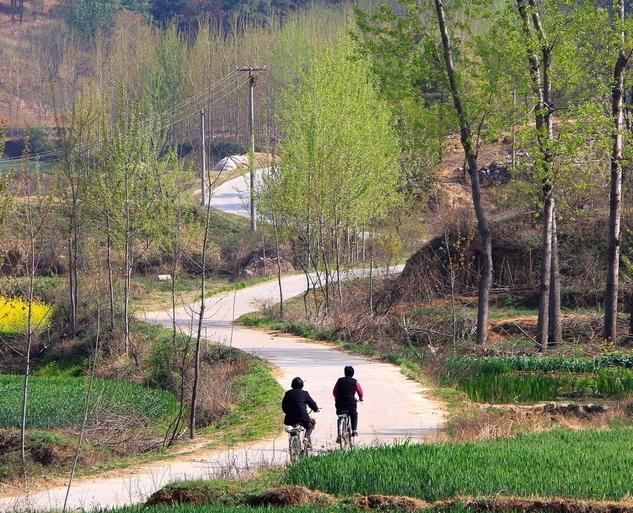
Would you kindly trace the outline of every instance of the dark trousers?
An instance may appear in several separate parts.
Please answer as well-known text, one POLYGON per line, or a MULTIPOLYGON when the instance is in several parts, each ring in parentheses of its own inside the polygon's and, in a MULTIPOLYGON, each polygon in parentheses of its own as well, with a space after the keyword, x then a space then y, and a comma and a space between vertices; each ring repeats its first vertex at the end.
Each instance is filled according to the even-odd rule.
POLYGON ((357 431, 358 421, 357 405, 356 404, 352 405, 336 405, 336 412, 338 416, 345 413, 349 415, 351 422, 352 431, 357 431))
POLYGON ((316 423, 315 419, 311 419, 308 421, 302 421, 294 422, 287 425, 298 426, 302 426, 305 430, 305 438, 309 441, 311 441, 311 436, 314 429, 316 423))

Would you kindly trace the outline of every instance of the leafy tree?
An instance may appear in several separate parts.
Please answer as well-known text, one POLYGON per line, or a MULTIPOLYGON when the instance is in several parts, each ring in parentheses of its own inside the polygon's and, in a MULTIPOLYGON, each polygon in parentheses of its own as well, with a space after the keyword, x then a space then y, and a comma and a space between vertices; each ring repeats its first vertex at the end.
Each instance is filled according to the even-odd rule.
POLYGON ((160 156, 161 131, 147 120, 142 120, 137 105, 129 108, 121 107, 117 124, 105 130, 102 152, 99 159, 102 171, 96 178, 94 197, 95 207, 105 221, 108 238, 114 247, 121 248, 123 255, 124 290, 123 295, 124 349, 127 354, 130 350, 131 335, 130 328, 130 306, 131 280, 136 260, 155 243, 164 243, 171 227, 173 217, 171 213, 176 206, 175 198, 180 174, 171 171, 179 168, 172 165, 172 155, 160 156))
POLYGON ((382 89, 389 98, 403 128, 406 153, 409 157, 407 174, 413 190, 421 181, 415 179, 422 165, 432 174, 434 165, 441 159, 444 139, 450 133, 459 132, 472 189, 473 205, 477 217, 482 248, 481 257, 477 338, 481 344, 487 340, 488 296, 492 281, 492 243, 488 219, 481 201, 477 157, 481 144, 497 137, 512 117, 510 97, 513 83, 506 75, 514 67, 507 53, 497 50, 503 39, 491 44, 488 38, 499 12, 497 4, 485 1, 463 2, 439 2, 402 0, 397 7, 382 6, 369 15, 357 9, 356 16, 361 35, 358 39, 362 51, 371 56, 374 71, 380 78, 382 89))
POLYGON ((363 59, 351 59, 353 52, 347 40, 324 49, 313 59, 296 87, 286 91, 283 97, 280 122, 283 134, 280 167, 266 179, 260 204, 263 213, 275 222, 275 227, 283 225, 295 242, 305 269, 312 268, 318 273, 327 309, 332 293, 332 277, 340 272, 342 241, 346 230, 364 231, 386 215, 395 203, 400 182, 398 140, 387 104, 381 100, 373 83, 368 78, 370 70, 369 63, 363 59))

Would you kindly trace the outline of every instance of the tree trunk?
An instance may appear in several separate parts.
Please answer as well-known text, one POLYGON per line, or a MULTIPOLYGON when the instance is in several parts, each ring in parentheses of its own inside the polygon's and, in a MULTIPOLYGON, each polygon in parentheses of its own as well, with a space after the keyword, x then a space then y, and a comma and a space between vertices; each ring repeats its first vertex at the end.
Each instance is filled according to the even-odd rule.
POLYGON ((69 290, 70 312, 70 316, 71 332, 72 338, 76 338, 77 326, 76 320, 77 312, 77 307, 75 299, 75 285, 74 283, 75 275, 73 267, 74 263, 72 247, 72 237, 67 240, 68 258, 69 267, 68 272, 68 286, 69 290))
POLYGON ((116 327, 115 306, 115 297, 113 276, 112 253, 112 242, 110 232, 110 225, 109 216, 106 216, 106 230, 107 234, 106 239, 106 260, 108 275, 108 289, 110 317, 110 327, 111 331, 114 331, 116 327))
POLYGON ((68 483, 62 510, 62 513, 67 512, 67 505, 70 492, 73 481, 79 461, 82 443, 84 438, 90 407, 91 397, 95 379, 97 362, 98 358, 101 327, 101 314, 99 301, 97 298, 96 319, 96 332, 93 359, 90 371, 88 386, 84 400, 81 428, 80 429, 68 483))
POLYGON ((544 202, 543 221, 543 241, 541 249, 541 264, 540 277, 539 298, 538 302, 539 308, 539 313, 537 327, 537 343, 542 351, 548 346, 550 294, 552 265, 552 228, 554 208, 554 202, 551 193, 551 189, 545 189, 544 194, 545 198, 544 202))
POLYGON ((530 41, 534 40, 532 24, 536 33, 536 38, 541 51, 541 59, 529 44, 526 50, 529 64, 533 91, 537 98, 535 117, 539 149, 542 155, 543 207, 543 237, 542 241, 539 298, 539 314, 537 328, 537 342, 541 350, 545 350, 552 335, 554 339, 562 338, 560 315, 560 288, 558 274, 558 248, 553 231, 555 227, 555 202, 551 168, 553 157, 551 150, 551 143, 554 137, 552 116, 553 108, 551 97, 552 85, 551 80, 552 50, 546 39, 535 0, 517 0, 517 7, 522 23, 523 32, 530 41), (555 283, 551 282, 554 275, 555 283))
POLYGON ((24 355, 24 375, 22 401, 22 407, 20 425, 20 461, 25 479, 26 481, 26 429, 29 389, 29 381, 31 366, 31 351, 33 339, 33 321, 32 314, 34 297, 35 261, 35 240, 32 232, 29 243, 28 270, 29 275, 28 292, 27 319, 27 328, 26 341, 24 355))
POLYGON ((283 320, 284 314, 283 295, 283 291, 281 277, 280 245, 278 229, 277 221, 275 216, 273 214, 273 226, 275 235, 276 253, 277 274, 279 293, 279 316, 281 320, 283 320))
POLYGON ((205 293, 206 295, 206 259, 208 243, 211 212, 210 202, 207 202, 206 209, 206 214, 205 227, 203 241, 201 271, 201 301, 198 322, 194 355, 194 377, 192 387, 189 424, 189 435, 192 440, 195 436, 197 400, 200 370, 200 359, 202 332, 206 302, 205 293))
MULTIPOLYGON (((612 93, 612 102, 613 140, 610 162, 611 177, 610 182, 610 208, 608 234, 607 270, 605 300, 604 337, 606 340, 617 341, 617 321, 619 286, 619 267, 621 240, 622 171, 624 115, 623 103, 624 93, 624 74, 628 61, 623 48, 625 35, 623 31, 621 35, 622 44, 614 68, 614 77, 612 93)), ((625 21, 624 0, 618 0, 619 20, 623 25, 625 21)))
POLYGON ((560 274, 559 266, 558 245, 556 210, 556 206, 554 203, 552 221, 552 249, 549 310, 549 324, 548 345, 559 345, 562 341, 561 295, 560 274))
POLYGON ((126 230, 124 248, 124 271, 125 275, 124 284, 124 350, 125 354, 129 354, 130 342, 130 334, 129 311, 129 302, 131 279, 130 248, 129 233, 127 229, 126 230))
POLYGON ((493 271, 492 248, 492 238, 489 222, 481 198, 481 188, 479 180, 477 158, 477 151, 473 145, 470 124, 462 100, 458 85, 457 74, 454 64, 451 44, 446 22, 443 0, 435 0, 436 13, 441 36, 446 70, 455 109, 458 115, 460 130, 460 137, 471 181, 471 189, 473 205, 477 219, 481 243, 481 249, 477 328, 477 343, 482 344, 486 343, 488 336, 489 298, 492 281, 493 271))

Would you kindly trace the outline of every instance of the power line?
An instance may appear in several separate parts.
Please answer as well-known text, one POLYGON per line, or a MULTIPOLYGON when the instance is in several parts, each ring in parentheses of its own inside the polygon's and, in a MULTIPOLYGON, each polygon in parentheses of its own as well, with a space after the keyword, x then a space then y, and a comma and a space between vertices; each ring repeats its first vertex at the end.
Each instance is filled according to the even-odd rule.
MULTIPOLYGON (((204 90, 190 97, 176 105, 160 113, 150 115, 142 124, 148 124, 154 121, 159 121, 171 115, 174 116, 178 115, 184 111, 192 108, 192 103, 196 103, 194 113, 199 109, 198 102, 201 99, 205 99, 213 93, 215 88, 236 74, 236 71, 232 71, 209 86, 204 90)), ((39 160, 62 155, 66 149, 62 147, 57 149, 44 151, 36 154, 26 155, 29 160, 39 160)), ((24 155, 5 159, 0 159, 0 164, 4 164, 14 162, 18 162, 24 159, 24 155)), ((75 151, 81 151, 94 149, 94 143, 86 143, 75 148, 75 151)), ((176 122, 162 126, 161 129, 168 128, 179 122, 193 115, 189 114, 176 122)), ((219 91, 223 92, 233 84, 224 84, 219 91)), ((235 92, 236 88, 230 92, 235 92)))

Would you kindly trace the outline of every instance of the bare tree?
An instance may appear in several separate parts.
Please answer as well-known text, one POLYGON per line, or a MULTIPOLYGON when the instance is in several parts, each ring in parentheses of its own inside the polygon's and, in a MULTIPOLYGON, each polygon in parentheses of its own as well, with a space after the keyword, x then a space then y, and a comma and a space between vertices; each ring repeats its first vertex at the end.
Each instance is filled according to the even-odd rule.
POLYGON ((35 294, 36 278, 40 261, 40 252, 44 235, 48 233, 51 211, 54 203, 52 197, 53 186, 44 184, 39 169, 30 169, 29 155, 25 155, 22 165, 23 169, 20 194, 21 198, 21 206, 16 211, 16 219, 13 227, 24 245, 26 286, 23 294, 27 303, 27 320, 23 347, 21 351, 24 371, 20 425, 20 460, 26 480, 26 433, 32 351, 41 320, 35 319, 33 313, 36 299, 35 294))

